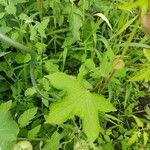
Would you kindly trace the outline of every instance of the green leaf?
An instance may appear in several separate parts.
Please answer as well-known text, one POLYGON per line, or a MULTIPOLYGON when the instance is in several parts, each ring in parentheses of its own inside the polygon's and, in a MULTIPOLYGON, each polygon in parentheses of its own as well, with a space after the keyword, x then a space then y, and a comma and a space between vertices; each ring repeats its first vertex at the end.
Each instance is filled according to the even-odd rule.
POLYGON ((80 32, 79 31, 82 26, 82 15, 81 17, 82 12, 78 9, 75 9, 74 7, 73 12, 72 14, 71 12, 69 23, 70 21, 70 25, 72 33, 73 38, 73 42, 75 42, 79 40, 80 40, 80 32))
POLYGON ((0 111, 0 149, 3 150, 11 150, 13 142, 16 140, 17 136, 18 132, 19 134, 19 129, 15 121, 14 122, 9 112, 7 111, 0 111))
POLYGON ((1 104, 0 107, 0 111, 6 111, 10 110, 10 109, 12 105, 12 100, 6 102, 1 104))
POLYGON ((44 62, 45 64, 44 65, 44 69, 45 69, 47 73, 51 73, 58 72, 60 70, 58 68, 60 67, 58 65, 53 63, 51 60, 48 60, 44 62))
POLYGON ((59 148, 59 142, 61 138, 61 136, 56 130, 53 135, 52 135, 50 139, 46 144, 42 150, 58 150, 59 148))
POLYGON ((104 20, 112 31, 112 27, 108 19, 104 14, 100 13, 96 13, 95 15, 94 13, 94 16, 98 16, 99 17, 103 19, 101 20, 104 20))
POLYGON ((47 77, 55 88, 66 91, 66 96, 63 97, 60 101, 53 103, 50 107, 50 112, 48 116, 46 118, 46 123, 57 124, 61 124, 66 121, 66 120, 74 117, 75 115, 80 117, 82 120, 83 126, 83 130, 87 136, 89 142, 93 142, 98 136, 100 130, 98 114, 99 111, 107 112, 114 111, 116 110, 109 101, 102 96, 94 93, 90 93, 90 91, 86 89, 78 82, 76 78, 65 74, 65 73, 58 72, 47 76, 47 77))
POLYGON ((0 19, 2 19, 4 17, 5 13, 1 12, 0 15, 0 19))
POLYGON ((4 92, 10 89, 10 85, 5 81, 0 80, 0 86, 1 84, 0 91, 0 92, 4 92))
POLYGON ((28 141, 22 141, 18 142, 18 143, 14 145, 13 150, 33 150, 33 148, 30 142, 28 141))
POLYGON ((46 38, 45 31, 46 28, 49 22, 49 17, 44 17, 46 18, 43 18, 42 22, 38 24, 37 25, 38 32, 39 32, 41 37, 44 38, 46 38))
POLYGON ((150 61, 150 50, 146 49, 144 49, 143 52, 148 61, 150 61))
POLYGON ((10 53, 11 51, 7 52, 2 52, 0 53, 0 57, 4 56, 10 53))
POLYGON ((137 143, 139 136, 140 138, 141 132, 134 132, 134 133, 130 139, 129 137, 128 144, 129 146, 133 145, 136 141, 137 143))
POLYGON ((35 138, 37 135, 41 127, 41 125, 39 125, 35 127, 28 132, 28 138, 35 138))
POLYGON ((47 99, 43 98, 42 99, 42 103, 47 107, 49 107, 49 101, 47 99))
POLYGON ((120 28, 122 29, 118 29, 120 30, 113 36, 113 38, 120 35, 121 34, 134 22, 137 18, 139 16, 136 16, 130 20, 125 24, 120 28))
POLYGON ((135 120, 138 126, 139 127, 143 127, 144 125, 143 121, 139 118, 133 115, 133 117, 135 120))
POLYGON ((36 41, 37 39, 37 29, 35 24, 35 26, 31 25, 30 26, 30 40, 36 41))
POLYGON ((34 117, 37 112, 37 108, 32 108, 27 110, 19 117, 18 122, 20 125, 20 127, 24 127, 27 126, 34 117))
POLYGON ((9 3, 11 4, 7 5, 5 9, 8 14, 16 14, 16 8, 13 3, 9 3))
POLYGON ((97 70, 96 69, 95 64, 93 60, 94 59, 88 59, 86 60, 85 61, 85 66, 91 71, 97 70))
POLYGON ((144 131, 143 133, 144 145, 146 145, 148 141, 149 137, 148 133, 144 131))
POLYGON ((29 62, 31 59, 31 58, 30 54, 24 54, 26 55, 19 53, 18 53, 15 58, 15 60, 18 64, 25 63, 29 62))
POLYGON ((29 88, 25 91, 25 96, 32 96, 36 93, 36 89, 33 87, 29 88))
POLYGON ((40 54, 44 53, 47 45, 43 43, 39 42, 38 41, 35 45, 35 46, 37 50, 38 54, 40 54))
POLYGON ((150 67, 146 67, 148 68, 145 68, 141 70, 133 77, 128 81, 139 81, 144 80, 146 82, 150 81, 150 67))
POLYGON ((145 108, 145 112, 146 112, 149 118, 150 118, 150 107, 147 105, 145 108))
POLYGON ((0 31, 3 31, 3 33, 7 33, 12 30, 12 28, 7 26, 2 26, 1 28, 0 26, 0 31))

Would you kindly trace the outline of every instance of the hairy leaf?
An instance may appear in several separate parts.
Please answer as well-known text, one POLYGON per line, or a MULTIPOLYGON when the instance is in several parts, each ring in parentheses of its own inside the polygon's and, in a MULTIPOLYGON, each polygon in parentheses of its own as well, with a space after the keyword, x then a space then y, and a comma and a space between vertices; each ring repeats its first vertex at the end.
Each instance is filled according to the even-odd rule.
POLYGON ((74 117, 75 115, 80 117, 82 120, 83 126, 83 130, 87 136, 89 142, 93 142, 98 136, 100 127, 99 124, 98 112, 100 111, 107 112, 114 111, 116 110, 109 101, 102 96, 94 93, 90 93, 90 91, 86 89, 77 81, 75 77, 70 76, 60 72, 58 72, 51 75, 47 76, 51 83, 54 87, 61 90, 65 90, 67 94, 59 101, 52 104, 50 108, 50 112, 46 119, 46 123, 57 124, 61 124, 66 121, 66 120, 74 117))

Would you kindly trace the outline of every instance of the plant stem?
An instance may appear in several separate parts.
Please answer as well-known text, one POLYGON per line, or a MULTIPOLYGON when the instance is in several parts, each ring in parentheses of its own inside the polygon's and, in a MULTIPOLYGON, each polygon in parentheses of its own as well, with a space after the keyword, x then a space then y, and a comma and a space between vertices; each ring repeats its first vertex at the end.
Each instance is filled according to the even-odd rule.
POLYGON ((109 83, 116 72, 116 70, 114 68, 108 78, 106 78, 103 85, 98 88, 98 93, 102 93, 106 86, 107 84, 108 86, 108 82, 109 83))
POLYGON ((98 93, 102 93, 106 86, 107 84, 108 86, 108 82, 109 83, 116 72, 116 71, 114 68, 111 73, 108 77, 108 78, 105 79, 103 84, 100 82, 96 85, 97 86, 89 91, 92 92, 98 91, 98 93))

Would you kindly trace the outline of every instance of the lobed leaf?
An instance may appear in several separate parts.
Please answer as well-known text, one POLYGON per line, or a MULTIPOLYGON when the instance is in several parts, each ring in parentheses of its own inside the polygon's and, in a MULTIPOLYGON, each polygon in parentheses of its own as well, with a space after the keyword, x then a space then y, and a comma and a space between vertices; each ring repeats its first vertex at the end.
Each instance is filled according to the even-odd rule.
POLYGON ((90 91, 86 89, 73 77, 65 74, 65 73, 58 72, 48 76, 48 78, 53 86, 57 88, 58 89, 64 90, 68 93, 60 101, 53 103, 50 107, 50 112, 48 116, 46 118, 46 123, 57 124, 61 124, 68 120, 69 119, 75 117, 73 116, 78 116, 81 118, 83 125, 83 130, 87 136, 89 142, 93 142, 98 136, 100 130, 98 114, 99 111, 107 112, 114 111, 116 110, 109 101, 102 96, 95 93, 90 93, 90 91))

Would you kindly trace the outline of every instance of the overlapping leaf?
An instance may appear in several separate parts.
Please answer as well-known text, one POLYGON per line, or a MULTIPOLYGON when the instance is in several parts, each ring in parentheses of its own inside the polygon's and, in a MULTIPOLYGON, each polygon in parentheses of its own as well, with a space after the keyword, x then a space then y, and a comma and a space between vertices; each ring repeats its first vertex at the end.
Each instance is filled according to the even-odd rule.
POLYGON ((89 142, 93 142, 98 136, 99 132, 99 123, 98 112, 100 111, 107 112, 114 111, 116 110, 109 101, 102 96, 94 93, 90 93, 90 91, 86 89, 73 77, 65 74, 65 73, 58 72, 51 75, 47 76, 51 83, 54 87, 61 90, 65 90, 67 94, 63 98, 63 99, 59 101, 52 104, 50 108, 50 112, 48 116, 46 118, 46 123, 57 124, 61 124, 66 121, 66 120, 74 117, 75 115, 78 116, 82 119, 83 126, 83 130, 87 136, 89 142))

